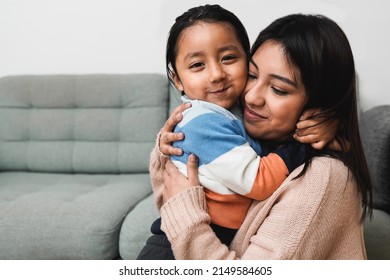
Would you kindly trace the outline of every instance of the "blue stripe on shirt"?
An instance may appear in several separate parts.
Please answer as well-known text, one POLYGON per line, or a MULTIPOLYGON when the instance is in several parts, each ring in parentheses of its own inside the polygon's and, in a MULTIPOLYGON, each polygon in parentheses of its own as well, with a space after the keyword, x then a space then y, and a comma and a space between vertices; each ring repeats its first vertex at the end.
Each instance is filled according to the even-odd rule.
POLYGON ((176 141, 173 145, 182 149, 185 153, 181 156, 171 156, 172 160, 176 160, 186 164, 189 156, 192 153, 198 156, 199 160, 199 166, 210 163, 215 159, 231 150, 248 142, 255 151, 260 155, 261 151, 259 143, 250 138, 246 133, 243 123, 227 110, 213 104, 208 103, 206 108, 202 107, 203 103, 199 105, 195 104, 184 114, 183 121, 175 128, 174 132, 183 132, 186 138, 182 141, 176 141))

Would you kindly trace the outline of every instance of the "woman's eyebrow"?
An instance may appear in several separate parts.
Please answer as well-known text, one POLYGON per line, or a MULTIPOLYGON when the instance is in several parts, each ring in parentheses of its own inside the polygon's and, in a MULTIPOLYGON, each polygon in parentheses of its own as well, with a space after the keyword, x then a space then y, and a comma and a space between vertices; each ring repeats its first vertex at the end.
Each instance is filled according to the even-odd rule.
POLYGON ((251 57, 250 62, 257 70, 258 68, 258 66, 257 65, 251 57))
MULTIPOLYGON (((270 76, 277 79, 282 81, 293 86, 297 87, 297 83, 285 77, 275 74, 271 74, 270 76)), ((257 70, 259 69, 257 65, 252 58, 251 60, 250 58, 250 62, 257 70)))
POLYGON ((297 83, 285 77, 275 74, 271 74, 270 76, 277 79, 282 81, 295 87, 297 87, 297 83))

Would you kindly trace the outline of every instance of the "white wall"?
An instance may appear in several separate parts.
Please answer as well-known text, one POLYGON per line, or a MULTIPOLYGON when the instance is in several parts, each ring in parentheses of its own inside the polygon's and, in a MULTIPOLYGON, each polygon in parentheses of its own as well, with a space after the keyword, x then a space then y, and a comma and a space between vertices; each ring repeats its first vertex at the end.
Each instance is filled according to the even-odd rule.
POLYGON ((140 0, 136 1, 130 0, 0 0, 0 76, 24 74, 111 73, 164 72, 165 45, 167 33, 175 18, 190 7, 208 3, 218 3, 235 13, 244 23, 253 42, 258 32, 276 18, 293 12, 314 13, 321 13, 332 18, 343 28, 350 40, 354 53, 360 81, 360 92, 362 105, 365 110, 377 105, 390 104, 390 89, 386 83, 390 70, 390 3, 386 0, 321 0, 222 0, 218 1, 140 0))

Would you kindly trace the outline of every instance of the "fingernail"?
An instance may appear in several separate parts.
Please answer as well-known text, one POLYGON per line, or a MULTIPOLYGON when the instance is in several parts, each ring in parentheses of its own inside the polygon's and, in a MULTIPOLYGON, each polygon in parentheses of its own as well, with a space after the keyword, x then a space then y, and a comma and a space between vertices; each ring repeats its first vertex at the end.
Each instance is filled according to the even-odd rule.
POLYGON ((197 158, 194 154, 190 154, 189 158, 190 158, 191 161, 196 161, 197 159, 197 158))
POLYGON ((185 105, 186 109, 187 108, 191 107, 191 103, 190 102, 186 102, 185 105))

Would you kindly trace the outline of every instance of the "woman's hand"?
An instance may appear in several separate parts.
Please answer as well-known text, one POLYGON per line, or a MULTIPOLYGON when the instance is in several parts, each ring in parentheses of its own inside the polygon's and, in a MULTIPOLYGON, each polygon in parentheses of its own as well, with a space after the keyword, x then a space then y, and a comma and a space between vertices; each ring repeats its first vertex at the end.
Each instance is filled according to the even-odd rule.
POLYGON ((165 188, 163 191, 163 203, 164 203, 177 194, 186 190, 192 187, 200 185, 198 174, 198 160, 195 155, 191 154, 188 159, 187 166, 187 172, 188 178, 178 170, 171 160, 168 160, 165 166, 164 176, 164 180, 165 188))
POLYGON ((183 119, 182 112, 188 108, 191 107, 191 103, 187 102, 182 104, 175 108, 170 117, 169 117, 160 131, 159 148, 162 154, 169 155, 182 155, 183 151, 179 148, 172 147, 172 142, 184 139, 184 133, 174 133, 172 132, 175 126, 183 119))
POLYGON ((298 141, 302 143, 306 143, 311 144, 312 147, 319 150, 324 148, 327 144, 331 143, 331 149, 339 150, 340 148, 337 141, 334 139, 336 135, 338 129, 339 123, 337 119, 329 120, 325 117, 312 117, 322 112, 318 109, 309 109, 304 112, 301 117, 297 125, 297 129, 294 138, 298 141))

